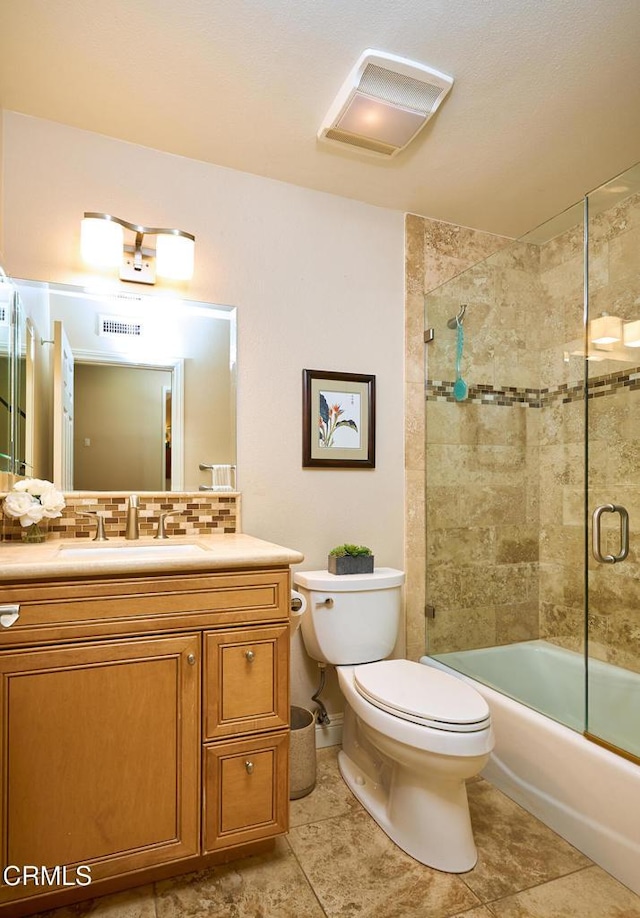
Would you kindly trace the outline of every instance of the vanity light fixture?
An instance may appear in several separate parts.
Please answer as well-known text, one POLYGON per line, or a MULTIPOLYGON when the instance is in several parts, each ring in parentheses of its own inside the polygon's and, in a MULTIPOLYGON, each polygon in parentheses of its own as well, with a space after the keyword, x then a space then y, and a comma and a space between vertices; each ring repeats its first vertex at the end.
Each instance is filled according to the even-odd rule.
POLYGON ((193 275, 195 238, 192 234, 176 229, 149 227, 131 223, 118 217, 102 213, 85 212, 81 225, 81 248, 83 260, 96 267, 120 267, 120 280, 150 284, 154 284, 157 276, 173 280, 189 280, 193 275), (156 249, 143 247, 144 236, 156 236, 156 249), (125 232, 129 234, 129 239, 125 241, 125 232))
POLYGON ((624 324, 623 333, 623 339, 625 347, 637 348, 640 347, 640 320, 634 320, 624 324))
POLYGON ((597 345, 607 345, 616 343, 621 341, 623 335, 622 330, 622 321, 619 317, 610 315, 603 311, 600 317, 593 319, 590 324, 590 333, 591 343, 597 345))

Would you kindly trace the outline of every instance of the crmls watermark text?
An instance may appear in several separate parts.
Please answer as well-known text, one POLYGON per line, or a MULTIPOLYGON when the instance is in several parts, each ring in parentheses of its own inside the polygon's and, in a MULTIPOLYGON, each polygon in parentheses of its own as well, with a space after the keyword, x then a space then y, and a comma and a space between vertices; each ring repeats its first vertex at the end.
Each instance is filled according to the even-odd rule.
POLYGON ((60 865, 51 867, 31 865, 18 866, 14 865, 7 865, 2 872, 2 880, 4 885, 15 887, 31 883, 35 886, 60 886, 65 887, 86 886, 91 884, 91 867, 86 865, 80 865, 74 868, 60 865))

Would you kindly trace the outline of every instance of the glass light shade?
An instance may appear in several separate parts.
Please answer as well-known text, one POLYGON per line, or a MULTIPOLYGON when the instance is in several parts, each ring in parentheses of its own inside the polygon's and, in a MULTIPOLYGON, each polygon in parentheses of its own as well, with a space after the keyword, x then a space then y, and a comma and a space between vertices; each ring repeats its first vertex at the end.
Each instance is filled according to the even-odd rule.
POLYGON ((156 272, 158 276, 175 280, 188 280, 193 276, 194 264, 194 241, 184 236, 167 233, 158 234, 156 241, 156 272))
POLYGON ((83 259, 88 263, 97 267, 112 267, 119 266, 123 261, 124 232, 122 226, 110 220, 95 218, 84 218, 81 222, 81 251, 83 259))
POLYGON ((636 347, 640 347, 640 320, 636 320, 626 323, 625 324, 623 330, 623 341, 625 346, 634 348, 636 347))
POLYGON ((590 336, 592 344, 612 344, 622 340, 622 320, 618 317, 605 314, 591 321, 590 326, 590 336))
POLYGON ((423 113, 412 111, 356 92, 335 126, 340 130, 370 138, 394 147, 400 148, 407 144, 425 122, 427 116, 423 113))

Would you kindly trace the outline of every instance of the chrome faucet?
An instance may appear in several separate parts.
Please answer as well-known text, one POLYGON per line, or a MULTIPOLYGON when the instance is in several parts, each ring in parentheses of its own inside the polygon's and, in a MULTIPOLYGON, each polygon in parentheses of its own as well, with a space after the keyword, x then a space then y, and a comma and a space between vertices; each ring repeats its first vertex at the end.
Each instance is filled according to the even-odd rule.
POLYGON ((135 540, 139 539, 139 496, 131 494, 128 499, 126 523, 125 535, 125 539, 130 540, 135 540))

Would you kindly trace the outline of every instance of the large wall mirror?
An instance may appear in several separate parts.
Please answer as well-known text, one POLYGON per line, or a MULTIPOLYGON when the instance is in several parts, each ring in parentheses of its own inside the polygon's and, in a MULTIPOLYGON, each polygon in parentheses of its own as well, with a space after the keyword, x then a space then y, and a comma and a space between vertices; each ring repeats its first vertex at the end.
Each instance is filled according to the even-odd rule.
MULTIPOLYGON (((201 465, 236 465, 236 308, 129 292, 99 293, 85 288, 15 279, 11 280, 23 317, 23 343, 17 346, 24 356, 23 369, 14 374, 25 392, 17 415, 21 425, 20 434, 28 445, 26 458, 14 465, 14 472, 52 479, 64 491, 194 491, 212 484, 211 472, 199 469, 201 465)), ((5 414, 10 414, 19 391, 4 393, 4 341, 0 324, 0 396, 10 405, 5 414)), ((0 401, 0 438, 6 420, 0 401)))

